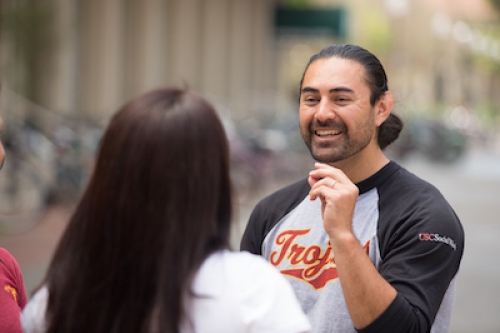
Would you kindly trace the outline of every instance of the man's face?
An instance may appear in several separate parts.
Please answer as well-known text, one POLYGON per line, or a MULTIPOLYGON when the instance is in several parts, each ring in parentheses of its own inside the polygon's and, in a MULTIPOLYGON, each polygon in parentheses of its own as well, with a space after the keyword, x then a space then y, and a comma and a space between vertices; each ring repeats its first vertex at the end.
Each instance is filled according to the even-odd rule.
POLYGON ((370 143, 375 139, 376 127, 374 121, 374 109, 370 103, 370 90, 365 80, 365 70, 363 66, 355 61, 333 57, 328 59, 319 59, 312 63, 305 73, 301 90, 299 114, 301 134, 312 155, 317 161, 325 163, 333 163, 347 159, 363 152, 370 143))
MULTIPOLYGON (((5 157, 5 152, 4 147, 2 142, 0 140, 0 169, 1 169, 4 163, 5 157)), ((0 115, 0 133, 3 129, 3 119, 0 115)))

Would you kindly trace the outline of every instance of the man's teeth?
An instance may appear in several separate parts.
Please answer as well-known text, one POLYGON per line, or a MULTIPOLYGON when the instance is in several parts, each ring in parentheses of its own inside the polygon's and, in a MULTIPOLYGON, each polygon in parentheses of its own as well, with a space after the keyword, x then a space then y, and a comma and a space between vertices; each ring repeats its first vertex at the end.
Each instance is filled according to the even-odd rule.
POLYGON ((336 130, 317 130, 315 131, 316 135, 321 136, 337 135, 340 134, 340 131, 336 130))

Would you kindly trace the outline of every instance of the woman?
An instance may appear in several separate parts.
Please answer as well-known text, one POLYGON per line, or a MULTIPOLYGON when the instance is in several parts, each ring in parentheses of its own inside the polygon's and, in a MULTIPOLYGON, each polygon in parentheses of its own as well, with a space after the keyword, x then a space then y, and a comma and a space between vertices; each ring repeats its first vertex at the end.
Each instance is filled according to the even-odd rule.
POLYGON ((112 119, 103 137, 92 177, 57 248, 42 287, 34 296, 23 312, 22 321, 25 332, 94 332, 148 332, 303 332, 309 330, 309 323, 299 306, 291 288, 280 274, 259 257, 229 251, 230 224, 232 208, 228 144, 224 129, 213 107, 193 91, 172 88, 150 91, 123 106, 112 119))

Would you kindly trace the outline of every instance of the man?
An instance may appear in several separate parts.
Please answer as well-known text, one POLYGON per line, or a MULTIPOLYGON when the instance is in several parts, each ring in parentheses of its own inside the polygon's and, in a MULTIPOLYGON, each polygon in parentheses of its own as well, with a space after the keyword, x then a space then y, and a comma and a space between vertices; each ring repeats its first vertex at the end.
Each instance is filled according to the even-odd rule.
POLYGON ((402 127, 401 121, 392 113, 394 98, 388 88, 385 71, 377 58, 365 49, 354 45, 335 45, 326 48, 311 57, 301 80, 299 117, 301 134, 313 157, 318 162, 307 178, 281 189, 261 201, 253 211, 241 242, 241 249, 262 255, 278 268, 289 280, 312 323, 314 332, 448 332, 450 327, 454 290, 454 283, 463 253, 464 238, 463 229, 453 210, 435 187, 417 177, 386 157, 382 150, 397 138, 402 127))

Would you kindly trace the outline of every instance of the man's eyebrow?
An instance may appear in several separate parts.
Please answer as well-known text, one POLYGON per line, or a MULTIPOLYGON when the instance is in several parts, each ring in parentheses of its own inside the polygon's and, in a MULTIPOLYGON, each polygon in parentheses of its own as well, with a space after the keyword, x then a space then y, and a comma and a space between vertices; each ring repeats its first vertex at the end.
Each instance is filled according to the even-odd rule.
MULTIPOLYGON (((352 88, 344 87, 337 87, 329 90, 329 93, 345 92, 350 93, 354 93, 354 90, 350 89, 352 88)), ((319 89, 314 88, 307 86, 301 89, 301 93, 309 92, 318 93, 319 91, 319 89)))
POLYGON ((301 91, 302 93, 307 92, 311 92, 318 93, 319 91, 318 89, 310 87, 305 87, 301 89, 301 91))
POLYGON ((329 90, 330 93, 341 92, 354 93, 354 90, 351 89, 347 87, 336 87, 338 88, 333 88, 329 90))

